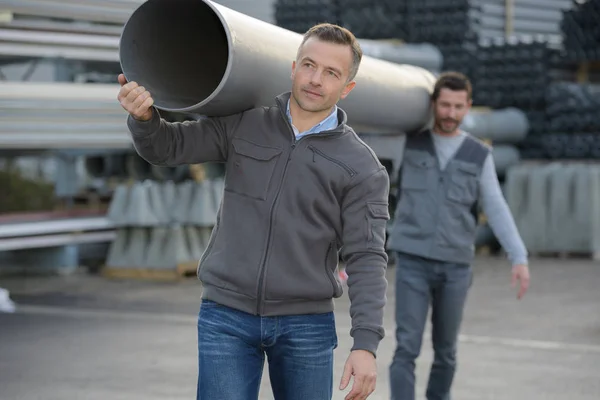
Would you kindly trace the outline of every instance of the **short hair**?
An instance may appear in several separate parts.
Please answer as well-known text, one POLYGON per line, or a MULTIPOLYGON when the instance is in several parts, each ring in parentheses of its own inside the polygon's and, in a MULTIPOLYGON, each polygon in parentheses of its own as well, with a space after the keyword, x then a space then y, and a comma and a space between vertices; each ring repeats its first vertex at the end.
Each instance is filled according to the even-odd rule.
POLYGON ((468 100, 471 100, 472 96, 472 85, 467 76, 459 72, 453 71, 448 71, 440 74, 435 84, 433 92, 431 97, 434 102, 438 99, 441 89, 445 88, 449 89, 453 91, 466 91, 468 100))
POLYGON ((353 59, 348 80, 350 81, 354 79, 357 74, 363 54, 362 50, 358 41, 352 32, 345 28, 335 24, 327 23, 322 23, 316 25, 311 28, 303 35, 303 39, 298 49, 298 56, 302 47, 309 38, 316 37, 320 40, 326 42, 350 46, 352 51, 352 57, 353 59))

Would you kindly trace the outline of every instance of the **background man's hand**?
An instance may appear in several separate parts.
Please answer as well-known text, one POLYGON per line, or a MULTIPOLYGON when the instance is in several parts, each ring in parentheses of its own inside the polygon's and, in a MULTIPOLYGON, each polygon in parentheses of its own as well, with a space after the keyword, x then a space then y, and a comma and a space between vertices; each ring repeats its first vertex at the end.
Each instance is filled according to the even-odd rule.
POLYGON ((511 283, 512 287, 515 287, 518 279, 520 282, 520 288, 518 293, 517 298, 520 299, 524 296, 529 286, 530 282, 530 275, 528 266, 523 264, 513 265, 512 272, 511 283))
POLYGON ((345 400, 364 400, 375 390, 377 373, 377 367, 375 357, 370 352, 363 350, 356 350, 351 352, 346 362, 340 386, 340 390, 344 390, 349 384, 351 376, 354 376, 354 381, 351 392, 345 398, 345 400))
POLYGON ((118 80, 121 85, 121 88, 117 97, 122 107, 134 118, 141 121, 149 121, 152 117, 152 110, 153 100, 150 94, 143 86, 139 86, 136 82, 128 82, 123 74, 119 74, 118 80))

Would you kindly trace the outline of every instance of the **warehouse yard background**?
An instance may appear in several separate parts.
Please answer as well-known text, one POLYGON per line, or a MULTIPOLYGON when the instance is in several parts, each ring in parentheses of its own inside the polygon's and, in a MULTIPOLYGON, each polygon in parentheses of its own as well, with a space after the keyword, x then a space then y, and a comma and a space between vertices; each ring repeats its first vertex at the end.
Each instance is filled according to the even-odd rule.
MULTIPOLYGON (((194 397, 196 373, 196 319, 202 287, 194 275, 197 262, 207 244, 223 189, 223 166, 213 164, 168 168, 151 166, 134 153, 125 127, 125 114, 116 100, 119 66, 118 41, 124 22, 142 0, 99 0, 65 1, 0 0, 0 290, 0 334, 0 400, 59 399, 181 399, 194 397)), ((368 56, 421 67, 435 74, 448 69, 466 73, 474 84, 474 106, 462 127, 492 145, 498 174, 509 205, 531 256, 532 287, 521 302, 510 284, 510 267, 483 213, 480 217, 474 285, 469 297, 461 339, 454 396, 458 399, 590 400, 600 398, 600 187, 600 30, 600 0, 222 0, 216 2, 262 21, 299 33, 322 21, 338 23, 353 30, 368 56)), ((369 132, 358 132, 387 166, 393 183, 398 166, 393 145, 404 132, 369 132)), ((386 337, 380 346, 378 388, 371 398, 389 399, 387 370, 394 347, 393 307, 386 308, 386 337)), ((336 352, 336 386, 350 345, 347 294, 335 302, 340 345, 336 352)), ((428 336, 417 364, 419 391, 423 394, 432 353, 428 336)), ((199 116, 173 112, 164 115, 175 122, 199 116)), ((394 267, 389 264, 389 305, 393 302, 394 267)), ((261 399, 272 399, 265 370, 261 399)))

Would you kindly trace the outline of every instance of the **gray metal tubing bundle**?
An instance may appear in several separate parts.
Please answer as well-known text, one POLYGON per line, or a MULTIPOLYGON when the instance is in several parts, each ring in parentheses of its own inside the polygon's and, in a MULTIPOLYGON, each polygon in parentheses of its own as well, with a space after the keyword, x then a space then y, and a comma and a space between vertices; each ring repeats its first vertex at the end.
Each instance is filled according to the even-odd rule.
POLYGON ((12 19, 2 24, 3 29, 25 30, 32 31, 48 32, 69 33, 76 33, 119 36, 123 25, 98 24, 83 22, 75 22, 39 19, 38 17, 19 16, 19 18, 12 19))
POLYGON ((121 23, 125 22, 132 10, 143 2, 143 0, 2 0, 2 6, 3 10, 12 12, 18 15, 34 16, 100 22, 117 23, 121 23))
MULTIPOLYGON (((228 115, 255 107, 273 105, 275 96, 290 89, 291 65, 302 39, 301 35, 250 17, 210 1, 189 0, 185 1, 151 0, 136 9, 124 26, 120 47, 121 67, 129 81, 136 81, 148 89, 153 96, 156 108, 178 112, 188 112, 203 115, 228 115)), ((424 68, 395 64, 364 55, 356 80, 357 85, 351 94, 339 104, 348 112, 350 125, 358 131, 385 132, 404 132, 420 129, 428 123, 430 118, 430 97, 436 77, 424 68)))
POLYGON ((450 0, 437 0, 433 2, 418 0, 407 0, 408 10, 409 37, 411 41, 417 41, 432 42, 439 46, 443 43, 475 42, 505 36, 507 32, 518 37, 527 36, 548 36, 554 39, 561 38, 561 29, 562 11, 573 7, 568 1, 538 0, 515 1, 509 8, 505 0, 458 1, 450 0))
MULTIPOLYGON (((547 10, 566 9, 570 8, 573 2, 572 0, 517 0, 513 2, 515 7, 525 7, 543 9, 547 10)), ((477 0, 478 3, 483 4, 499 4, 504 5, 506 4, 506 0, 477 0)))
POLYGON ((600 121, 598 117, 598 113, 600 109, 600 84, 587 84, 567 82, 556 82, 549 85, 546 92, 548 132, 600 132, 600 121))
POLYGON ((529 130, 529 123, 526 114, 521 110, 514 108, 499 109, 501 110, 484 111, 473 109, 464 117, 461 128, 476 137, 488 139, 495 143, 515 143, 521 141, 526 137, 529 130))
POLYGON ((406 64, 418 66, 434 72, 442 71, 443 63, 443 56, 439 49, 432 44, 427 43, 411 44, 400 44, 367 39, 359 39, 360 44, 364 54, 376 58, 399 64, 406 64))
POLYGON ((39 57, 72 59, 79 60, 118 62, 118 36, 74 33, 35 31, 24 29, 0 29, 0 56, 39 57))
MULTIPOLYGON (((540 21, 559 22, 562 18, 561 8, 548 8, 537 6, 525 6, 517 1, 512 8, 511 15, 515 20, 525 20, 527 19, 540 21)), ((500 17, 504 19, 506 15, 506 11, 505 2, 501 3, 488 3, 481 4, 480 8, 483 15, 493 17, 500 17)))
POLYGON ((600 31, 597 24, 600 20, 600 1, 594 0, 585 2, 579 2, 573 9, 566 12, 561 24, 562 31, 564 38, 565 58, 573 62, 600 61, 600 31))
POLYGON ((40 150, 51 149, 80 148, 131 149, 131 142, 126 125, 126 113, 119 104, 116 98, 120 85, 105 85, 99 84, 91 85, 67 83, 0 82, 0 149, 23 149, 40 150))

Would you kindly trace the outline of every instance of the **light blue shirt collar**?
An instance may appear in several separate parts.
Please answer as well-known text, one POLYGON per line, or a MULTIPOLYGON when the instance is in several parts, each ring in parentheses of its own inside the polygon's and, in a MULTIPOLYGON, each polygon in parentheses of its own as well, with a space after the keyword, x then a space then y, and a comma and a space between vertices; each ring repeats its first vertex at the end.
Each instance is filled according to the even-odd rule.
POLYGON ((299 139, 305 135, 318 133, 324 131, 335 129, 339 124, 337 116, 338 107, 335 105, 331 113, 323 120, 308 130, 303 132, 299 132, 297 128, 293 125, 292 120, 290 109, 290 100, 288 100, 286 114, 295 134, 297 139, 299 139))

